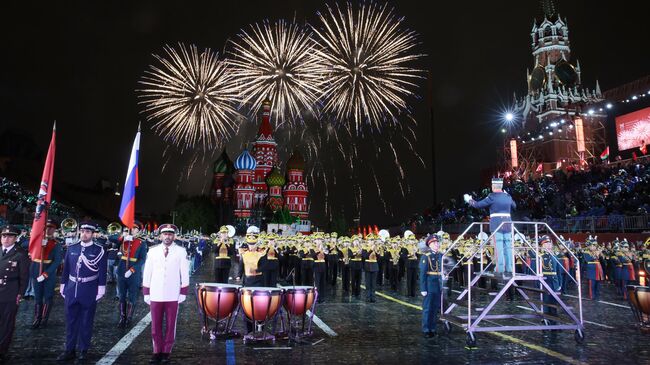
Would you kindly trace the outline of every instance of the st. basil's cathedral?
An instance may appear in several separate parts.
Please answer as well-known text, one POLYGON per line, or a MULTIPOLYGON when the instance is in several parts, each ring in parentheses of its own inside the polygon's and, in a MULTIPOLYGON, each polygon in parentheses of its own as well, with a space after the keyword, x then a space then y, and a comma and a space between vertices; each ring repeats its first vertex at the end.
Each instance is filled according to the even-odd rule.
POLYGON ((254 220, 258 214, 264 215, 273 214, 286 208, 291 216, 296 218, 301 226, 307 224, 309 207, 308 200, 309 191, 304 178, 305 161, 298 151, 294 151, 286 164, 286 175, 281 172, 277 150, 277 144, 273 137, 273 128, 270 122, 271 101, 263 101, 261 123, 255 140, 252 145, 252 152, 246 149, 232 162, 225 150, 214 163, 211 196, 211 201, 217 206, 219 225, 231 223, 235 221, 246 224, 260 224, 254 220))

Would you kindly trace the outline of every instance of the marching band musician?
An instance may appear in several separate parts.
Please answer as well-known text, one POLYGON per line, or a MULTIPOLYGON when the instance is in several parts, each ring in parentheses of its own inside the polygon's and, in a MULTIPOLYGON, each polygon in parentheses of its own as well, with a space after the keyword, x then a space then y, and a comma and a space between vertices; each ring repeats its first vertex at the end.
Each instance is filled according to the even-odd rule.
POLYGON ((153 347, 153 354, 149 363, 168 362, 175 341, 176 325, 179 304, 185 301, 189 286, 189 263, 187 259, 187 251, 181 246, 177 245, 174 241, 178 228, 172 224, 162 224, 159 229, 162 243, 151 248, 148 252, 144 267, 143 280, 143 286, 144 302, 150 305, 151 315, 151 328, 153 347), (163 319, 166 323, 166 330, 163 334, 163 319))
POLYGON ((34 320, 32 324, 32 329, 46 326, 50 313, 53 300, 54 292, 57 280, 56 276, 56 272, 62 260, 62 253, 61 246, 57 241, 54 236, 57 226, 55 222, 48 219, 46 226, 45 238, 42 244, 40 257, 32 258, 32 262, 30 266, 30 277, 33 281, 34 285, 35 311, 34 320))
POLYGON ((86 359, 91 342, 93 326, 97 302, 104 296, 107 276, 107 256, 103 248, 92 240, 94 234, 98 228, 91 222, 82 222, 79 227, 80 241, 69 246, 65 255, 61 280, 60 292, 65 300, 66 330, 66 340, 65 351, 58 357, 56 361, 68 361, 76 358, 82 360, 86 359), (76 350, 80 350, 77 357, 76 350))
POLYGON ((228 228, 225 226, 221 226, 219 232, 218 238, 214 241, 215 251, 214 274, 216 284, 217 283, 228 283, 229 275, 232 264, 231 261, 235 252, 234 243, 231 238, 228 237, 228 228))
POLYGON ((330 242, 328 246, 327 261, 327 268, 328 272, 327 276, 327 280, 331 286, 336 287, 337 283, 338 269, 339 255, 339 251, 337 246, 337 242, 338 236, 336 232, 332 232, 330 235, 330 242))
POLYGON ((633 263, 634 259, 634 255, 629 249, 629 243, 625 240, 621 245, 621 249, 618 254, 618 257, 621 264, 620 277, 623 294, 624 299, 627 299, 627 285, 636 280, 635 271, 633 263))
POLYGON ((259 251, 257 246, 258 242, 258 236, 255 234, 248 234, 246 237, 246 242, 249 249, 241 253, 244 273, 243 285, 249 287, 259 287, 264 286, 264 282, 263 269, 266 263, 265 256, 267 252, 259 251))
POLYGON ((586 243, 587 247, 587 251, 583 253, 583 259, 586 264, 586 275, 589 287, 589 298, 593 300, 599 300, 600 294, 600 283, 604 278, 602 266, 599 260, 600 254, 596 240, 589 237, 586 243))
POLYGON ((15 320, 20 300, 22 295, 26 290, 29 278, 29 267, 30 263, 28 253, 17 244, 17 236, 21 233, 15 226, 4 226, 0 232, 2 248, 0 259, 0 272, 4 273, 0 280, 0 361, 3 361, 9 349, 12 340, 15 327, 15 320))
POLYGON ((277 285, 279 271, 279 267, 278 252, 276 242, 276 237, 275 233, 271 233, 267 238, 266 258, 264 267, 262 268, 264 280, 264 286, 269 287, 276 287, 277 285))
POLYGON ((366 288, 366 302, 372 303, 376 302, 375 294, 375 290, 379 268, 377 260, 377 250, 376 245, 373 241, 374 236, 369 235, 368 239, 368 243, 366 247, 364 247, 362 251, 364 276, 366 288))
POLYGON ((415 297, 417 281, 417 271, 419 267, 419 259, 417 253, 417 248, 415 243, 411 242, 404 249, 407 259, 406 269, 407 279, 407 296, 411 297, 415 297))
POLYGON ((346 237, 342 237, 339 241, 340 246, 342 246, 338 249, 339 261, 339 265, 341 268, 341 274, 342 288, 343 292, 347 295, 350 290, 350 280, 351 276, 350 265, 350 259, 351 255, 349 247, 349 239, 346 237))
POLYGON ((117 281, 120 319, 117 327, 122 329, 127 327, 131 324, 137 301, 141 283, 141 277, 142 271, 147 255, 147 247, 138 236, 142 226, 141 222, 135 221, 130 234, 126 234, 121 237, 121 242, 120 249, 118 254, 119 258, 116 271, 117 275, 117 281))
POLYGON ((358 299, 360 295, 361 275, 363 266, 362 259, 362 251, 360 245, 360 240, 358 236, 354 236, 353 242, 350 251, 351 258, 350 259, 351 283, 352 295, 358 299))
POLYGON ((422 327, 423 335, 428 338, 435 337, 437 322, 440 306, 442 287, 442 255, 439 251, 440 245, 438 237, 435 234, 428 237, 427 242, 428 250, 423 254, 419 260, 420 288, 421 295, 423 296, 423 308, 422 327))
POLYGON ((325 258, 328 252, 324 247, 323 240, 317 237, 315 241, 316 243, 314 265, 313 264, 314 278, 314 285, 318 290, 318 302, 321 303, 325 300, 325 287, 327 270, 325 258))
POLYGON ((304 246, 299 250, 300 260, 300 269, 302 280, 302 285, 309 286, 313 286, 314 282, 313 269, 315 252, 311 248, 311 244, 308 242, 304 242, 304 246))

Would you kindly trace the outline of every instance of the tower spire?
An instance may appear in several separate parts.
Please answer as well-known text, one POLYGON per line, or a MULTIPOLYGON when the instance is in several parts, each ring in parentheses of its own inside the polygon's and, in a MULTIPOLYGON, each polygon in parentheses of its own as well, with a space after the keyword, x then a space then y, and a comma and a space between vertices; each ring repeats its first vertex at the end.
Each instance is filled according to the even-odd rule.
POLYGON ((557 13, 556 10, 555 2, 552 0, 541 0, 540 2, 543 13, 546 19, 551 19, 557 13))

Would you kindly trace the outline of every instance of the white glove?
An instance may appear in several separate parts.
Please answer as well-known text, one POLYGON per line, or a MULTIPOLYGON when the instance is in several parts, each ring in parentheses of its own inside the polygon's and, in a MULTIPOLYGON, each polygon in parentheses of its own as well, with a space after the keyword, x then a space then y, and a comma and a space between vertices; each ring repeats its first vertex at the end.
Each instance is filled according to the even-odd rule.
POLYGON ((427 295, 427 292, 426 291, 422 291, 421 294, 423 297, 427 295))
POLYGON ((38 283, 42 282, 46 279, 44 275, 41 275, 36 278, 37 282, 40 282, 38 283))
POLYGON ((124 241, 133 241, 133 236, 131 235, 128 235, 124 236, 124 241))
POLYGON ((181 303, 185 301, 186 297, 186 295, 180 294, 178 298, 178 303, 181 303))
POLYGON ((60 293, 63 298, 65 298, 64 292, 65 284, 61 284, 60 287, 60 293))
POLYGON ((124 277, 128 279, 133 273, 131 270, 127 270, 124 274, 124 277))
POLYGON ((468 203, 472 200, 471 196, 468 194, 464 194, 464 196, 463 197, 465 202, 468 203))
POLYGON ((47 246, 47 244, 48 240, 44 238, 43 240, 42 238, 42 246, 47 246))
POLYGON ((150 295, 144 295, 144 302, 149 305, 150 305, 150 295))
POLYGON ((98 292, 96 297, 96 301, 100 300, 104 295, 105 293, 105 286, 98 286, 98 292))

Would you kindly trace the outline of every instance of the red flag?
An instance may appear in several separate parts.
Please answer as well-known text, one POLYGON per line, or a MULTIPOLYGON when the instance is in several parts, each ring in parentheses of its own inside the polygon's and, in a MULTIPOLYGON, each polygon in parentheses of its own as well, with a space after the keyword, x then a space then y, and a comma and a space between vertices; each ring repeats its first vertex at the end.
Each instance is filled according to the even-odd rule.
POLYGON ((56 130, 54 125, 52 135, 40 185, 37 198, 38 198, 31 231, 30 235, 29 252, 32 259, 42 257, 42 240, 45 239, 45 231, 47 220, 48 211, 51 201, 53 177, 53 172, 55 156, 55 138, 56 130))
POLYGON ((601 160, 607 160, 609 157, 609 146, 607 146, 605 150, 602 152, 600 156, 601 160))
POLYGON ((537 166, 536 171, 538 173, 542 173, 543 171, 543 163, 541 163, 537 166))
POLYGON ((632 157, 633 155, 633 159, 636 163, 637 159, 637 155, 636 152, 633 152, 632 157))
POLYGON ((644 141, 643 143, 642 141, 642 146, 639 148, 642 154, 645 155, 647 154, 647 146, 644 141))

